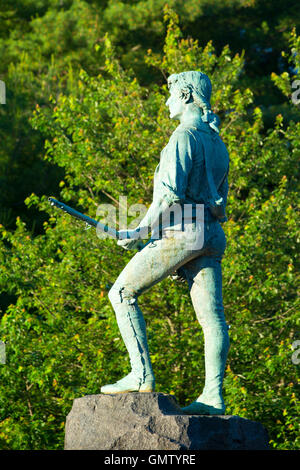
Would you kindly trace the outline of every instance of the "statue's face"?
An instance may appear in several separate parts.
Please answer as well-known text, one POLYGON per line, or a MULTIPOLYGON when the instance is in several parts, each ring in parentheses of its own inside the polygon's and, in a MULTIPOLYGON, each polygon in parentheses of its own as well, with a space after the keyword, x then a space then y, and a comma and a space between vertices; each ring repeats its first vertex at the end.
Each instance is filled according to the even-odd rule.
POLYGON ((180 97, 180 93, 178 89, 173 87, 170 91, 170 96, 166 102, 166 106, 170 107, 169 108, 170 116, 171 119, 180 119, 183 113, 185 108, 185 104, 184 100, 180 97))

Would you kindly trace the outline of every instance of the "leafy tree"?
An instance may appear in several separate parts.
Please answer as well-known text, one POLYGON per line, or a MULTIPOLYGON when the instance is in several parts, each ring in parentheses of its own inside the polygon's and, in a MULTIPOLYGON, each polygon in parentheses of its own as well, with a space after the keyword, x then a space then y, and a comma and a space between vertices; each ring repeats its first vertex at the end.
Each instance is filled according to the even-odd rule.
POLYGON ((54 191, 62 177, 62 171, 42 160, 43 140, 39 131, 34 132, 29 123, 29 118, 37 103, 41 106, 49 102, 49 95, 56 96, 63 91, 68 94, 73 88, 73 70, 83 67, 90 71, 94 68, 98 69, 98 55, 94 47, 97 41, 99 30, 96 25, 99 19, 92 8, 82 1, 61 2, 57 0, 44 0, 40 2, 24 0, 16 5, 8 0, 3 5, 6 17, 12 19, 5 21, 9 28, 9 37, 0 37, 0 53, 1 57, 0 78, 6 82, 7 96, 7 104, 0 108, 0 164, 1 175, 0 179, 1 191, 0 200, 1 204, 0 221, 13 227, 17 216, 22 214, 24 219, 31 224, 33 231, 40 233, 45 216, 32 210, 28 211, 24 205, 24 200, 32 191, 40 195, 45 191, 54 191))
MULTIPOLYGON (((63 177, 62 172, 42 159, 42 138, 39 131, 33 132, 27 121, 37 103, 41 106, 47 104, 49 95, 57 96, 61 92, 70 93, 75 74, 81 67, 95 77, 105 66, 94 46, 102 43, 107 31, 115 45, 117 55, 122 66, 133 70, 141 84, 151 87, 153 83, 163 84, 164 79, 157 68, 145 64, 144 57, 149 48, 159 54, 164 43, 165 25, 163 18, 164 0, 17 0, 2 0, 0 7, 0 79, 7 83, 7 105, 0 107, 0 207, 0 222, 13 228, 18 215, 31 225, 33 233, 41 233, 45 215, 33 209, 29 211, 24 205, 24 199, 32 192, 41 195, 46 191, 56 192, 59 180, 63 177)), ((299 12, 297 0, 293 0, 287 3, 281 0, 258 0, 254 1, 234 0, 221 1, 199 0, 169 0, 168 5, 180 15, 180 25, 184 35, 198 40, 203 48, 212 38, 217 55, 228 43, 234 54, 246 51, 239 87, 252 89, 255 104, 261 107, 267 127, 272 127, 276 115, 280 113, 288 120, 299 119, 299 113, 282 102, 282 95, 268 78, 271 72, 281 73, 288 72, 290 65, 284 56, 280 56, 281 49, 288 50, 289 31, 295 26, 299 27, 299 12)))
MULTIPOLYGON (((228 147, 231 158, 229 205, 229 220, 225 227, 229 243, 223 263, 224 281, 224 302, 230 330, 231 344, 224 386, 227 412, 262 422, 268 429, 272 447, 279 449, 299 449, 298 427, 297 366, 292 361, 292 343, 297 339, 298 317, 296 261, 297 245, 297 183, 295 171, 299 157, 299 123, 285 122, 279 114, 274 126, 266 130, 261 109, 253 105, 254 94, 250 87, 240 86, 245 56, 232 53, 227 45, 218 54, 211 42, 201 47, 196 40, 182 38, 177 17, 171 10, 164 10, 168 27, 163 57, 150 50, 146 58, 147 66, 157 69, 162 76, 189 69, 200 69, 211 76, 214 88, 212 105, 222 119, 222 137, 228 147)), ((0 264, 0 290, 13 295, 15 299, 2 314, 0 337, 6 343, 7 363, 0 367, 0 436, 2 449, 58 449, 63 447, 65 418, 75 397, 98 392, 101 384, 117 379, 129 370, 129 364, 107 296, 107 290, 132 255, 121 250, 112 239, 99 240, 95 232, 85 231, 83 225, 52 209, 47 200, 49 193, 42 197, 32 194, 25 201, 28 208, 34 207, 47 214, 42 233, 34 237, 25 222, 18 218, 14 232, 1 225, 0 264)), ((98 205, 104 203, 117 204, 120 194, 127 197, 128 206, 136 202, 149 204, 152 196, 152 176, 161 151, 175 126, 169 119, 165 105, 167 86, 142 88, 133 71, 122 70, 108 36, 97 48, 105 69, 95 77, 83 70, 72 75, 73 85, 66 93, 53 94, 50 102, 36 107, 31 123, 35 131, 45 135, 45 161, 63 170, 59 197, 95 218, 98 205)), ((159 391, 174 394, 183 407, 198 395, 204 382, 203 339, 192 308, 187 287, 166 279, 141 297, 140 302, 148 328, 149 344, 159 391)), ((274 83, 289 96, 288 81, 296 77, 274 74, 274 83)), ((299 38, 294 34, 291 61, 299 57, 299 38)))

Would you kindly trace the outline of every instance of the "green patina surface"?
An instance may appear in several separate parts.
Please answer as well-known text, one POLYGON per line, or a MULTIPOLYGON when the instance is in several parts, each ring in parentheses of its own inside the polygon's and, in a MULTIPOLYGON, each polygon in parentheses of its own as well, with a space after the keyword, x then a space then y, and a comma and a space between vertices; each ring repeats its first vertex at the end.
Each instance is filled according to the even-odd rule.
MULTIPOLYGON (((222 383, 229 344, 228 329, 224 315, 222 296, 222 284, 221 261, 226 245, 224 233, 219 219, 223 220, 228 190, 227 178, 229 165, 228 151, 218 134, 218 118, 210 109, 211 84, 209 79, 204 73, 192 71, 170 76, 169 81, 170 97, 166 103, 170 111, 170 119, 180 119, 180 124, 161 153, 160 162, 156 168, 154 178, 153 202, 140 224, 138 233, 142 233, 145 228, 151 228, 152 236, 148 243, 131 259, 110 290, 109 297, 114 309, 120 331, 130 357, 131 371, 127 376, 113 384, 106 385, 101 388, 102 393, 118 393, 128 391, 154 391, 155 381, 148 348, 145 322, 137 301, 139 295, 178 269, 189 283, 190 295, 200 324, 203 329, 205 341, 205 386, 199 398, 189 406, 184 408, 185 413, 195 413, 222 414, 226 411, 222 393, 222 383), (204 218, 200 221, 196 220, 195 211, 187 223, 194 235, 194 243, 190 244, 190 233, 187 229, 179 234, 170 223, 161 224, 161 236, 156 236, 159 218, 174 204, 191 204, 193 208, 198 204, 204 205, 204 218), (221 200, 223 213, 218 219, 210 208, 213 203, 221 200)), ((135 249, 140 241, 129 238, 118 242, 126 249, 135 249)), ((134 236, 134 231, 128 234, 134 236)))

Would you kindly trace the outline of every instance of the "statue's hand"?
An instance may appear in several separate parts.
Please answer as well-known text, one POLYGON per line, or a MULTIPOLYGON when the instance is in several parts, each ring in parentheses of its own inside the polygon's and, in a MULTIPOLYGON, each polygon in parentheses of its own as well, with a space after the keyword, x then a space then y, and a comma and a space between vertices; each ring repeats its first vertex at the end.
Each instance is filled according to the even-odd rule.
POLYGON ((117 244, 122 247, 126 250, 140 250, 144 245, 144 244, 141 240, 137 240, 126 239, 122 240, 118 240, 117 244))
POLYGON ((126 250, 140 250, 144 244, 143 243, 140 236, 140 231, 136 229, 134 230, 120 230, 119 233, 119 239, 117 243, 118 245, 123 247, 126 250))

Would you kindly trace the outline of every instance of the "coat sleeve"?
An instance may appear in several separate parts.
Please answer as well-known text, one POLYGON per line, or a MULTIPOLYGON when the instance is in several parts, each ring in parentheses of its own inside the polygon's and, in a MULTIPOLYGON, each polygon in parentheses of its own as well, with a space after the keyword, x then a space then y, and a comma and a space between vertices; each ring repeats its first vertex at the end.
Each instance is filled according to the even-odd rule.
POLYGON ((180 130, 173 133, 168 144, 165 149, 163 157, 160 163, 159 180, 159 192, 161 197, 167 202, 169 206, 175 203, 179 203, 185 200, 186 191, 188 183, 188 178, 192 169, 193 161, 193 150, 195 143, 194 137, 187 130, 180 130))

